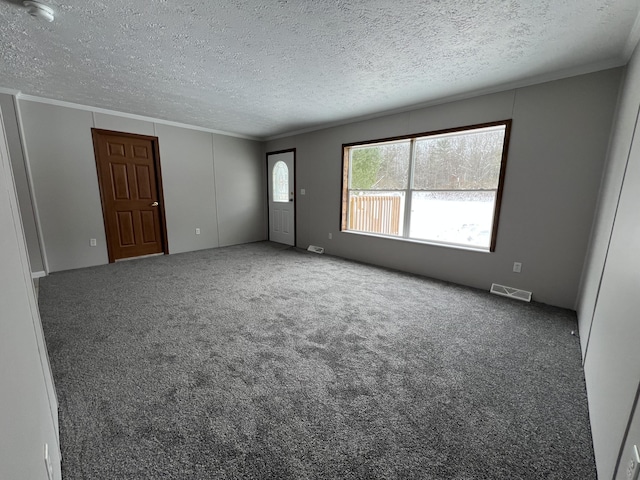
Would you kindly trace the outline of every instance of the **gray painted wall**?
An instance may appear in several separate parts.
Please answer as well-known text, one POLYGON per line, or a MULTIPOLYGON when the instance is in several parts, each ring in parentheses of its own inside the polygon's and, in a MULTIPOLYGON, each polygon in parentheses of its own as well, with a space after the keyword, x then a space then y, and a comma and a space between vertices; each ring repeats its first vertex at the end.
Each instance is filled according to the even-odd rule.
POLYGON ((26 239, 31 269, 32 272, 44 272, 45 268, 43 263, 33 207, 21 140, 14 102, 14 96, 0 93, 0 108, 2 112, 11 163, 13 171, 24 231, 26 239))
POLYGON ((213 141, 210 133, 163 125, 157 125, 157 134, 159 138, 165 201, 170 253, 176 253, 216 247, 219 245, 214 182, 213 141), (195 228, 200 228, 200 235, 195 235, 195 228))
POLYGON ((574 309, 602 173, 622 69, 614 69, 595 73, 364 121, 271 141, 266 144, 266 152, 290 148, 297 148, 297 212, 298 246, 321 245, 330 254, 398 269, 488 290, 493 282, 533 291, 533 300, 574 309), (493 121, 514 118, 496 250, 491 254, 340 232, 341 144, 493 121), (522 273, 512 273, 513 261, 523 262, 522 273), (300 189, 306 189, 306 195, 300 195, 300 189), (333 233, 333 240, 328 240, 328 233, 333 233))
POLYGON ((611 479, 620 453, 621 468, 617 473, 617 478, 624 478, 624 467, 631 455, 631 445, 640 443, 638 417, 632 424, 634 403, 640 387, 640 269, 640 225, 638 213, 640 202, 640 136, 638 118, 640 103, 640 52, 637 48, 627 69, 613 133, 606 174, 604 178, 601 198, 590 250, 586 263, 578 310, 584 354, 584 364, 598 473, 600 479, 611 479), (630 434, 625 440, 625 430, 631 425, 630 434))
POLYGON ((220 246, 225 246, 262 240, 266 239, 265 228, 266 223, 264 206, 266 202, 266 192, 265 187, 263 146, 261 142, 254 142, 232 137, 214 134, 213 139, 215 174, 215 189, 218 208, 219 240, 220 246))
POLYGON ((91 132, 92 127, 125 132, 157 136, 159 141, 167 226, 169 253, 175 253, 255 241, 265 239, 262 150, 259 142, 141 120, 26 100, 19 100, 27 157, 32 172, 34 197, 38 208, 45 250, 51 272, 108 263, 108 259, 91 132), (90 247, 90 238, 97 238, 97 247, 90 247), (195 235, 195 227, 200 228, 201 234, 195 235))
POLYGON ((57 408, 53 386, 29 265, 26 243, 20 218, 17 195, 14 188, 8 154, 4 140, 4 130, 0 125, 0 246, 0 306, 0 438, 0 478, 47 480, 44 459, 44 445, 48 443, 54 480, 61 480, 57 408))
POLYGON ((50 272, 103 264, 108 262, 104 227, 91 133, 93 117, 91 112, 19 100, 27 158, 32 172, 34 201, 37 205, 46 257, 50 272), (97 247, 90 247, 90 238, 97 238, 97 247))
POLYGON ((100 113, 93 113, 94 122, 95 128, 138 134, 142 135, 155 136, 154 122, 100 113))
POLYGON ((602 182, 596 217, 594 223, 589 252, 587 256, 578 300, 576 309, 578 313, 583 357, 585 355, 599 287, 616 211, 635 127, 640 103, 640 84, 637 80, 640 76, 640 63, 636 54, 625 70, 623 82, 624 86, 620 92, 617 111, 614 121, 608 155, 607 165, 602 182))

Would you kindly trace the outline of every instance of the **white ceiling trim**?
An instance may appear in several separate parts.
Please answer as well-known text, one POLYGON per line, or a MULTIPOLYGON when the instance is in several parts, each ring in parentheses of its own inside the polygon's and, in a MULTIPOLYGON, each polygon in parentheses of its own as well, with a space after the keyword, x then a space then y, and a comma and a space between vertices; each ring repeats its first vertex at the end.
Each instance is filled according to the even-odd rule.
POLYGON ((540 84, 609 69, 625 66, 628 62, 623 59, 611 59, 606 61, 555 72, 518 81, 477 90, 443 98, 402 108, 389 110, 367 115, 321 125, 278 135, 267 137, 264 141, 269 141, 312 132, 372 119, 393 115, 472 98, 540 84))
MULTIPOLYGON (((257 141, 262 141, 263 139, 256 137, 218 130, 177 122, 140 115, 122 112, 96 107, 42 97, 24 94, 14 91, 10 94, 15 95, 18 100, 23 100, 64 107, 110 115, 137 120, 146 121, 156 124, 160 124, 210 133, 257 141)), ((9 93, 9 89, 4 89, 0 86, 0 93, 9 93)))
POLYGON ((5 87, 0 87, 0 94, 6 94, 16 96, 21 92, 19 90, 4 88, 5 87))

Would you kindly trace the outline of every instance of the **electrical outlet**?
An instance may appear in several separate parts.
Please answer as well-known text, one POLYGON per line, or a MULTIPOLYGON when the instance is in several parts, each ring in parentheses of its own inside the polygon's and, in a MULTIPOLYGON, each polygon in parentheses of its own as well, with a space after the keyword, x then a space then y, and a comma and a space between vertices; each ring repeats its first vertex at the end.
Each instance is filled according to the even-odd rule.
POLYGON ((328 239, 330 239, 331 241, 332 237, 332 233, 328 233, 328 239))
POLYGON ((44 449, 44 459, 45 465, 47 472, 48 480, 53 480, 54 475, 53 474, 53 468, 49 454, 48 444, 46 443, 45 442, 44 449))
POLYGON ((300 194, 303 195, 307 194, 306 193, 306 191, 304 188, 300 190, 300 194))
POLYGON ((640 452, 637 445, 633 446, 632 456, 630 460, 627 465, 626 476, 626 480, 638 480, 640 472, 640 452))
POLYGON ((518 262, 514 262, 513 267, 513 272, 520 273, 521 273, 522 265, 522 263, 518 262))
POLYGON ((200 232, 200 228, 196 228, 195 230, 195 234, 198 235, 200 235, 201 231, 200 232))
POLYGON ((91 238, 93 239, 90 239, 90 245, 91 247, 95 247, 97 244, 97 240, 95 238, 91 238))

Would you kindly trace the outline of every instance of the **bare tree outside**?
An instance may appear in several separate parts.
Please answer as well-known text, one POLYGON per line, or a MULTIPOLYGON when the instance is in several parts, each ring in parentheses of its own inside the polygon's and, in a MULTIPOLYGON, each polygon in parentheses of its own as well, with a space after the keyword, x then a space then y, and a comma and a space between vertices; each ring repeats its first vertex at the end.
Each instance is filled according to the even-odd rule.
POLYGON ((443 137, 431 139, 420 139, 416 141, 414 180, 413 189, 418 190, 497 190, 504 138, 504 131, 490 131, 484 132, 443 137))

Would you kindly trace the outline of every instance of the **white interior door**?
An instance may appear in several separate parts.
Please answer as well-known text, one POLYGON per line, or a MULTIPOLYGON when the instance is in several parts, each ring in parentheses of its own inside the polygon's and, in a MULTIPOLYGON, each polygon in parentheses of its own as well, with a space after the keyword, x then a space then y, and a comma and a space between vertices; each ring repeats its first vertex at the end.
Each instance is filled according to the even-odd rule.
POLYGON ((269 218, 269 240, 280 243, 295 246, 295 150, 276 153, 267 153, 269 218))

